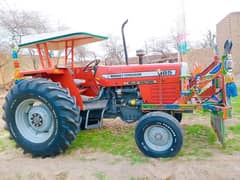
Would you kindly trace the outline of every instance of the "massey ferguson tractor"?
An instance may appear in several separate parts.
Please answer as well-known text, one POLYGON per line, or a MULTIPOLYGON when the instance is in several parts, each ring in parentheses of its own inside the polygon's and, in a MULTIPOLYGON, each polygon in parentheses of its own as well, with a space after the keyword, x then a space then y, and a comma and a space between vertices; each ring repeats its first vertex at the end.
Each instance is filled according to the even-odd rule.
MULTIPOLYGON (((231 58, 230 51, 232 45, 230 41, 225 41, 225 52, 221 59, 217 54, 210 65, 205 69, 196 73, 189 72, 187 62, 152 64, 120 65, 106 66, 100 65, 100 60, 94 60, 83 66, 77 66, 74 60, 74 49, 79 46, 107 39, 106 37, 83 32, 72 32, 69 33, 42 34, 38 36, 23 38, 19 47, 35 49, 39 56, 40 69, 28 71, 21 71, 19 64, 15 61, 15 85, 9 92, 5 99, 3 120, 4 119, 12 137, 25 152, 37 156, 43 157, 54 156, 65 151, 71 144, 81 129, 101 128, 103 124, 103 118, 113 118, 120 117, 124 122, 131 123, 136 122, 135 141, 141 152, 150 157, 171 157, 176 155, 180 150, 183 144, 183 131, 180 125, 183 113, 190 113, 197 109, 202 109, 211 112, 211 123, 220 142, 224 144, 224 120, 231 116, 230 96, 236 96, 236 88, 232 77, 231 58), (63 61, 54 61, 50 52, 61 51, 65 54, 63 61)), ((122 33, 124 27, 125 23, 122 27, 122 33)))

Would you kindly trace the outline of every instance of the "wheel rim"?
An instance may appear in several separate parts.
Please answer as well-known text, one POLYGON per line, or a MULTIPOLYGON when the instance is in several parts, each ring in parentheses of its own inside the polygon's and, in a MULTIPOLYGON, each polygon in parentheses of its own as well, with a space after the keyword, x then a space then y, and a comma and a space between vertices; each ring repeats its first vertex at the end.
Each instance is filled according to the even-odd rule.
POLYGON ((26 99, 19 104, 16 109, 15 116, 16 126, 22 136, 29 141, 33 142, 34 143, 42 143, 48 140, 54 132, 54 120, 53 115, 49 108, 46 104, 39 100, 35 99, 26 99))
POLYGON ((162 126, 158 125, 152 125, 147 128, 144 133, 144 139, 148 147, 155 151, 164 151, 170 148, 173 142, 173 138, 171 132, 166 128, 162 126))

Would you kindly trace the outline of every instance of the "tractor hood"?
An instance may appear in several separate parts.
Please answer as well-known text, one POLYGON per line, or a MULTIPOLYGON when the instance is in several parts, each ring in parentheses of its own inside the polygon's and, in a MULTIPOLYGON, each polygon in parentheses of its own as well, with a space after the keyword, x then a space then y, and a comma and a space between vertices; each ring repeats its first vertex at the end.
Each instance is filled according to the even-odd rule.
POLYGON ((96 75, 96 79, 101 85, 106 86, 122 86, 127 85, 142 84, 154 82, 159 80, 160 79, 170 82, 174 81, 179 81, 179 77, 181 73, 181 64, 179 63, 165 63, 163 64, 156 64, 130 65, 126 65, 104 66, 99 66, 96 75))

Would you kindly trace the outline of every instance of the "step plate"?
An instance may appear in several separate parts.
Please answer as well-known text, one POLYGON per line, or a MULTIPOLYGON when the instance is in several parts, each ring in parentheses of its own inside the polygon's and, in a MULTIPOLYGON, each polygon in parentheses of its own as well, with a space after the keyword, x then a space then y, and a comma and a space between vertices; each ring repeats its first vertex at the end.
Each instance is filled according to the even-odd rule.
POLYGON ((84 110, 88 110, 101 109, 105 109, 106 105, 107 107, 108 100, 97 100, 99 101, 85 102, 84 105, 84 110))
MULTIPOLYGON (((90 125, 88 124, 91 119, 89 119, 90 117, 89 113, 93 113, 89 111, 91 111, 92 110, 87 110, 86 118, 85 123, 85 129, 89 129, 102 128, 103 124, 103 120, 102 122, 103 116, 105 109, 102 109, 101 113, 99 113, 99 117, 96 121, 96 123, 92 123, 92 121, 90 125)), ((93 118, 96 119, 96 118, 97 117, 93 118)))

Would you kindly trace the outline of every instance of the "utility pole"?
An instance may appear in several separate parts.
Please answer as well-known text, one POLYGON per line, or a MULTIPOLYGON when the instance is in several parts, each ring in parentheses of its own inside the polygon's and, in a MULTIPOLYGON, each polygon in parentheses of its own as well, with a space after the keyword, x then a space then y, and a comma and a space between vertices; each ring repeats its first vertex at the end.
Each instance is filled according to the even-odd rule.
POLYGON ((177 41, 177 45, 179 56, 179 58, 178 58, 181 63, 182 61, 186 60, 187 49, 186 34, 186 27, 185 10, 185 4, 184 0, 181 0, 181 6, 180 10, 181 8, 179 15, 180 19, 178 19, 177 26, 178 30, 177 41))

